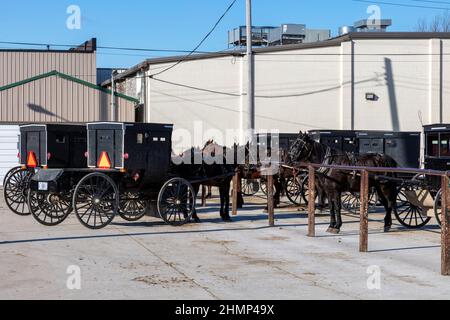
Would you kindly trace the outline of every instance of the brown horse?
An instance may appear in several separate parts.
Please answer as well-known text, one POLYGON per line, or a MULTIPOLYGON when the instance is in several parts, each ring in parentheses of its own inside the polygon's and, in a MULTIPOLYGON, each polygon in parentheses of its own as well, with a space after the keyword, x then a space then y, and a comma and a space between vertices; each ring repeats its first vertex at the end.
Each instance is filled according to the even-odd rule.
MULTIPOLYGON (((196 197, 202 185, 214 187, 218 187, 220 195, 220 215, 223 221, 227 222, 231 222, 232 220, 229 214, 231 182, 236 171, 236 165, 232 164, 227 164, 226 157, 227 149, 217 144, 212 140, 209 140, 202 149, 193 148, 184 152, 180 156, 188 162, 173 167, 173 171, 179 176, 194 183, 192 183, 196 197)), ((192 217, 195 222, 201 222, 195 209, 192 217)))
MULTIPOLYGON (((291 163, 310 163, 327 165, 356 166, 391 168, 397 167, 397 163, 389 156, 378 154, 355 155, 339 151, 314 141, 308 134, 300 133, 299 137, 292 145, 289 152, 289 156, 291 163)), ((341 209, 341 200, 343 192, 360 192, 360 178, 356 171, 350 172, 342 170, 320 168, 317 173, 317 183, 316 187, 324 191, 330 203, 331 217, 330 227, 327 232, 334 233, 339 233, 342 226, 341 209)), ((385 221, 385 232, 389 231, 392 225, 392 211, 396 212, 397 184, 393 180, 387 179, 375 179, 375 177, 370 177, 369 186, 375 188, 381 202, 385 208, 386 212, 385 221)))

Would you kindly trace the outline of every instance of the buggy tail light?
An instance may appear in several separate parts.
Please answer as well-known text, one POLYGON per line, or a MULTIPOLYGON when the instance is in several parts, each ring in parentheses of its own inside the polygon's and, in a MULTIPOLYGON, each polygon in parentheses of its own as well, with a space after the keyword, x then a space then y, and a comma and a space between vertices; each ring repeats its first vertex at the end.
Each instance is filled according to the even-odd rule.
POLYGON ((51 160, 52 156, 51 152, 50 154, 49 152, 47 155, 47 160, 51 160))
POLYGON ((125 160, 128 160, 129 158, 129 154, 127 153, 126 152, 123 156, 125 160))
POLYGON ((34 152, 30 151, 28 154, 27 161, 27 167, 32 168, 36 168, 38 164, 37 161, 36 157, 34 152))
POLYGON ((20 159, 21 154, 19 152, 17 155, 18 160, 19 159, 20 159))
POLYGON ((89 157, 89 153, 86 151, 84 154, 85 158, 88 158, 89 157))
POLYGON ((103 169, 111 169, 111 162, 107 153, 108 152, 102 152, 102 153, 99 160, 98 164, 98 168, 103 169))

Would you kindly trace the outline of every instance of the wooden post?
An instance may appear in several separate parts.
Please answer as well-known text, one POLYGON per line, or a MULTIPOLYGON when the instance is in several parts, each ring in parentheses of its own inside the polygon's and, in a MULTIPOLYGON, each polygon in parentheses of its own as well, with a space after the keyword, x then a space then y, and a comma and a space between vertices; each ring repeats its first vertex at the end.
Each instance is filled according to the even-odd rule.
POLYGON ((315 201, 316 196, 315 179, 316 179, 315 174, 315 170, 316 169, 311 166, 309 166, 308 171, 308 187, 309 191, 308 208, 308 237, 315 237, 315 212, 316 208, 315 201))
POLYGON ((441 241, 441 271, 442 275, 446 276, 450 276, 450 226, 449 222, 450 210, 450 194, 449 185, 450 181, 447 175, 442 178, 442 192, 441 205, 442 213, 441 218, 442 222, 441 241))
POLYGON ((368 252, 368 212, 369 190, 369 172, 364 169, 361 173, 361 184, 360 197, 361 195, 360 202, 360 252, 368 252))
POLYGON ((274 183, 273 176, 274 175, 270 174, 267 177, 267 193, 268 205, 269 225, 271 227, 275 226, 274 207, 274 191, 273 193, 274 183))
POLYGON ((233 184, 232 189, 232 216, 237 216, 238 206, 238 183, 239 175, 240 174, 236 173, 233 178, 232 183, 233 184))
POLYGON ((204 185, 202 185, 202 196, 201 201, 202 201, 201 203, 202 207, 206 207, 206 186, 204 185))

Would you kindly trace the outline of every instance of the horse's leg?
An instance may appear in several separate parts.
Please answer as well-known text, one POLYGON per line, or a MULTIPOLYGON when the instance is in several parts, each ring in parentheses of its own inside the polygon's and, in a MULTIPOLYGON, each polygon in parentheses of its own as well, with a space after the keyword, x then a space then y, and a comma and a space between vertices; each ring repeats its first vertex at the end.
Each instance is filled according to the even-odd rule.
POLYGON ((224 216, 224 209, 225 199, 224 192, 222 186, 219 186, 219 190, 220 200, 220 216, 223 220, 224 216))
POLYGON ((224 201, 224 206, 222 219, 226 222, 231 222, 232 220, 229 214, 230 200, 230 182, 232 181, 225 181, 224 185, 221 186, 221 193, 223 193, 224 201))
MULTIPOLYGON (((388 187, 386 190, 385 186, 376 186, 376 190, 379 197, 379 199, 385 209, 386 213, 384 220, 384 231, 386 232, 390 231, 390 230, 392 226, 392 206, 390 198, 391 198, 390 191, 388 187)), ((396 194, 394 200, 395 202, 396 200, 396 194)))
POLYGON ((281 202, 281 195, 283 191, 283 186, 280 180, 277 176, 274 176, 274 184, 275 188, 274 201, 274 208, 278 208, 281 202))
POLYGON ((334 199, 331 197, 329 197, 330 211, 330 225, 327 231, 329 233, 333 233, 333 231, 336 227, 336 223, 335 206, 334 199))
POLYGON ((389 232, 392 227, 392 211, 397 214, 397 187, 395 183, 389 183, 386 185, 384 185, 385 193, 387 196, 388 205, 389 211, 388 209, 386 215, 385 220, 385 229, 384 227, 385 232, 389 232))
POLYGON ((242 209, 243 208, 245 203, 242 192, 238 192, 237 197, 237 207, 238 209, 242 209))
MULTIPOLYGON (((193 219, 195 223, 200 223, 201 221, 198 216, 197 213, 195 205, 192 216, 192 220, 193 219)), ((194 184, 193 187, 195 195, 195 200, 197 197, 200 189, 200 185, 196 184, 194 184)))
POLYGON ((336 215, 336 223, 334 233, 339 234, 342 226, 343 225, 341 212, 342 206, 341 199, 342 195, 341 192, 336 192, 334 199, 334 203, 336 215))

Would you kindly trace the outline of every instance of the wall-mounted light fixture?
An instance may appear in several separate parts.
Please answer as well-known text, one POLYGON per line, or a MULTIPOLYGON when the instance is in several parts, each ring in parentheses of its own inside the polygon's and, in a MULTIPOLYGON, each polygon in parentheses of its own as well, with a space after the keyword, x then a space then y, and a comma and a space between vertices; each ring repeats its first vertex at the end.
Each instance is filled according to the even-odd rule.
POLYGON ((366 93, 366 100, 369 101, 378 101, 379 97, 374 93, 366 93))

